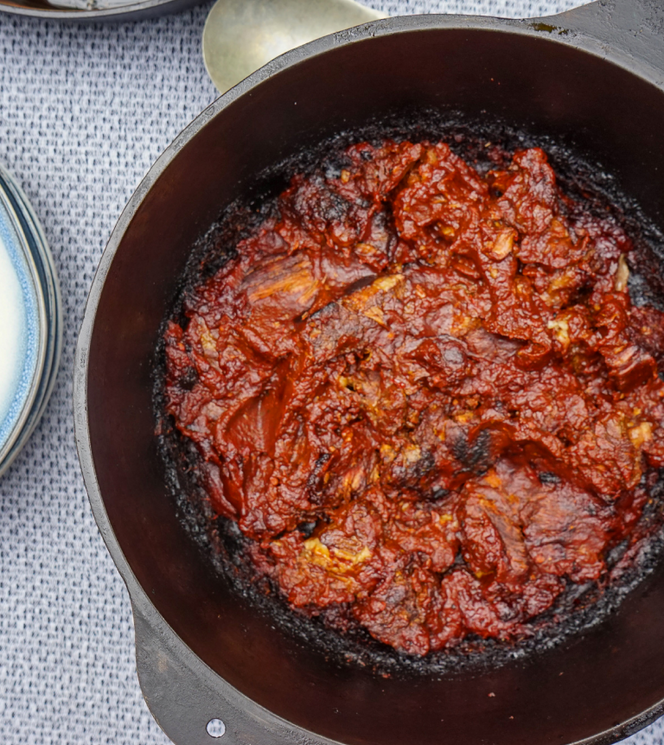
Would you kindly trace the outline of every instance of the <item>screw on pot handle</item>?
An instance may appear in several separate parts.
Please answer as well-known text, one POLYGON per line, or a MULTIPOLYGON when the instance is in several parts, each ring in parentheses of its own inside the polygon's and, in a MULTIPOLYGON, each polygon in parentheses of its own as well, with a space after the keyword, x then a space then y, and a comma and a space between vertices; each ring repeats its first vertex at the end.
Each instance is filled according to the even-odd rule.
POLYGON ((625 64, 630 69, 641 67, 644 75, 662 83, 664 79, 664 2, 660 0, 598 0, 588 4, 549 18, 531 19, 525 23, 538 30, 552 35, 573 33, 589 51, 625 64))
POLYGON ((177 745, 294 745, 339 745, 327 739, 318 737, 293 726, 254 703, 218 676, 193 653, 146 601, 134 596, 132 600, 136 641, 137 672, 144 698, 153 716, 169 738, 177 745))

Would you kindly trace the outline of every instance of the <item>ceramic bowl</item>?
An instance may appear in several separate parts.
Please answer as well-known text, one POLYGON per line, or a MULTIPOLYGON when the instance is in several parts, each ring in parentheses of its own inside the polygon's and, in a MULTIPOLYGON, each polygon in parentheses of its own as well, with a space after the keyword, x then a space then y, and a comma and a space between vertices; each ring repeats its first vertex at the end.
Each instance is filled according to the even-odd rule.
POLYGON ((62 322, 58 283, 51 254, 39 222, 20 187, 7 171, 0 167, 0 351, 0 476, 9 467, 33 431, 44 410, 54 384, 61 350, 62 322))

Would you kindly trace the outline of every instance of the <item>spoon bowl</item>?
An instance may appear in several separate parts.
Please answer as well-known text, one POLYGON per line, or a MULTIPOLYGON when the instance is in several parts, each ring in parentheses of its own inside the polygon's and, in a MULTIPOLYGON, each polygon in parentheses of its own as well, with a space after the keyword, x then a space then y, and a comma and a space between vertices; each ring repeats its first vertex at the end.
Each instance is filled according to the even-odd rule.
POLYGON ((321 37, 370 21, 386 18, 385 14, 365 7, 351 0, 217 0, 207 19, 203 35, 203 56, 208 73, 218 90, 223 93, 274 58, 292 49, 321 37))

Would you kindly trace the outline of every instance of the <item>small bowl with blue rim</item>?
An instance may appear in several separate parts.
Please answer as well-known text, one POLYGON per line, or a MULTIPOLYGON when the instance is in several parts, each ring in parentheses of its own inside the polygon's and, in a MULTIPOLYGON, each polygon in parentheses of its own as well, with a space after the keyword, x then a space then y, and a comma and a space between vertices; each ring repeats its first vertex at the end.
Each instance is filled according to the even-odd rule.
POLYGON ((38 220, 25 195, 14 179, 4 168, 0 167, 0 476, 5 472, 28 440, 44 411, 55 382, 62 344, 62 320, 59 287, 51 253, 38 220))

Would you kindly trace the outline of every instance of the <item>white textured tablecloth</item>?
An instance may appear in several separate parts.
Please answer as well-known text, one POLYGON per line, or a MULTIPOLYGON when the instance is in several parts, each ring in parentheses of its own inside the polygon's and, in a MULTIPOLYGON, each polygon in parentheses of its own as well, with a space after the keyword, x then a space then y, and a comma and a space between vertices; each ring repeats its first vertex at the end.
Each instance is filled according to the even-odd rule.
MULTIPOLYGON (((0 15, 0 160, 14 173, 31 200, 43 224, 59 270, 65 318, 64 353, 55 391, 45 416, 23 453, 0 482, 0 745, 149 745, 170 743, 151 717, 142 698, 135 672, 133 631, 128 596, 93 522, 75 451, 71 403, 73 355, 87 292, 107 238, 123 206, 153 161, 184 126, 216 97, 200 56, 200 39, 209 4, 180 15, 121 25, 68 25, 0 15)), ((366 3, 391 14, 423 12, 481 13, 514 17, 551 14, 583 4, 581 0, 372 0, 366 3)), ((664 744, 664 723, 657 723, 627 741, 632 745, 664 744)))

